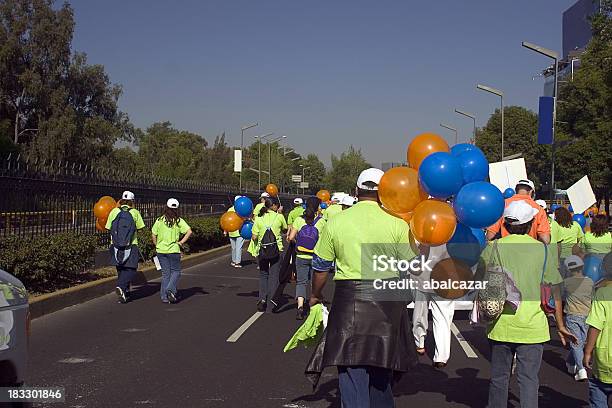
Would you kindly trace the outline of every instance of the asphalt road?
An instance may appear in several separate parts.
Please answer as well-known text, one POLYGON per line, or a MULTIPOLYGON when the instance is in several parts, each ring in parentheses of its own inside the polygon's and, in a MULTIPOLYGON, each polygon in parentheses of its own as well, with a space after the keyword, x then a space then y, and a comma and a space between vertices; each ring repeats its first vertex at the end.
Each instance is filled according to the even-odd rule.
MULTIPOLYGON (((175 305, 161 304, 159 297, 159 283, 153 282, 139 289, 137 299, 126 305, 118 304, 112 294, 33 320, 30 349, 29 386, 65 386, 68 407, 339 407, 336 371, 330 368, 325 372, 315 393, 303 375, 303 370, 310 355, 310 350, 301 349, 283 353, 282 348, 298 326, 292 301, 293 285, 286 287, 287 305, 277 314, 255 314, 258 284, 258 272, 253 263, 241 269, 229 268, 229 255, 184 270, 180 283, 182 301, 175 305), (249 319, 255 320, 235 342, 227 342, 228 338, 249 319)), ((397 407, 423 406, 436 407, 482 407, 486 405, 489 370, 489 352, 483 328, 469 327, 465 313, 457 313, 455 323, 461 336, 467 340, 463 347, 453 336, 451 360, 444 370, 432 369, 430 356, 421 357, 417 368, 404 376, 394 388, 397 407), (469 350, 473 350, 477 358, 468 358, 469 350)), ((552 341, 545 349, 541 372, 540 407, 587 407, 587 384, 575 382, 564 370, 565 352, 558 341, 552 341)), ((510 407, 518 407, 518 386, 512 379, 510 407)), ((433 350, 433 339, 428 336, 427 350, 433 350)))

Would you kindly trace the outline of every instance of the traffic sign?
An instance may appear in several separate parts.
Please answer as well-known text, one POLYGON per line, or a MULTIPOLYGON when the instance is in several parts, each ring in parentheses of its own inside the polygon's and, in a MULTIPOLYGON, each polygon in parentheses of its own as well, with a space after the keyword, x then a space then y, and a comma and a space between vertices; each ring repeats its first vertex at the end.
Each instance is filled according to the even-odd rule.
POLYGON ((292 182, 301 182, 302 180, 302 176, 300 175, 292 175, 292 182))
POLYGON ((309 183, 307 182, 300 182, 300 184, 299 188, 305 189, 309 188, 309 183))

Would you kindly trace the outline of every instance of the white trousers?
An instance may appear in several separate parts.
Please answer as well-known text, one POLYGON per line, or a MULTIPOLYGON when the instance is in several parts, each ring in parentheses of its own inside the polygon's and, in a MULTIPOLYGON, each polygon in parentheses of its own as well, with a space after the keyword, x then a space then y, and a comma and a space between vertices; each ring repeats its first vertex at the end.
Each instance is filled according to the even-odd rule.
POLYGON ((413 334, 417 348, 424 348, 428 327, 428 315, 429 305, 431 305, 435 351, 433 361, 446 363, 450 357, 451 339, 451 331, 450 327, 453 320, 455 301, 442 298, 432 293, 421 292, 417 290, 415 293, 413 317, 413 334))

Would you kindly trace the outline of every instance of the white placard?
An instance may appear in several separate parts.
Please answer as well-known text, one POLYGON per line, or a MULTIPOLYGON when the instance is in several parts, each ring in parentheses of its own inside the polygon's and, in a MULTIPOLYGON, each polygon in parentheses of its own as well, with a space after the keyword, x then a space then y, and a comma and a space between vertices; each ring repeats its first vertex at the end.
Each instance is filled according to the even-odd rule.
POLYGON ((568 198, 572 206, 574 213, 577 214, 582 213, 596 203, 596 198, 587 175, 586 175, 566 190, 567 192, 568 198))
POLYGON ((234 151, 234 172, 241 172, 242 168, 242 151, 243 150, 237 149, 235 150, 234 151))
POLYGON ((161 268, 162 270, 161 265, 159 261, 159 258, 156 256, 154 256, 153 259, 154 265, 155 263, 156 270, 161 270, 161 268))
POLYGON ((292 182, 301 182, 302 180, 302 176, 300 175, 292 175, 292 182))
POLYGON ((518 181, 522 179, 527 179, 526 167, 524 158, 520 158, 518 159, 508 160, 489 164, 489 176, 491 184, 495 185, 502 192, 509 187, 514 189, 518 181))
POLYGON ((302 182, 299 184, 299 188, 305 189, 309 188, 309 183, 307 182, 302 182))

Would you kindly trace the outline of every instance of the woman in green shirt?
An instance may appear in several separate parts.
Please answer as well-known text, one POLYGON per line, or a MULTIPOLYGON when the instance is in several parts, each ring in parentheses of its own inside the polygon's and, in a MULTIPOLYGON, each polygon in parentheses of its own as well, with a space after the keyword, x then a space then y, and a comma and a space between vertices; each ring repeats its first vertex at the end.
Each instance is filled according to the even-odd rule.
POLYGON ((282 232, 287 230, 287 224, 284 216, 279 211, 279 207, 270 197, 265 197, 260 211, 256 215, 252 231, 252 237, 253 249, 249 248, 253 256, 257 257, 260 273, 259 300, 257 304, 257 310, 261 312, 265 311, 272 312, 277 306, 277 302, 273 299, 278 288, 279 282, 279 267, 280 254, 283 249, 282 232), (262 242, 268 229, 274 234, 278 251, 278 255, 270 259, 261 256, 262 242))
POLYGON ((178 300, 177 295, 177 284, 181 271, 180 259, 181 246, 188 240, 192 234, 190 226, 180 217, 178 212, 179 204, 178 200, 171 198, 167 202, 167 206, 162 216, 157 219, 152 229, 152 238, 153 242, 156 247, 157 256, 162 269, 162 277, 160 293, 162 302, 166 303, 170 302, 175 304, 178 300))
POLYGON ((564 207, 559 207, 554 211, 555 219, 551 224, 551 244, 558 244, 559 256, 559 266, 563 279, 570 276, 564 265, 564 259, 572 254, 572 249, 574 245, 581 242, 584 236, 581 226, 577 222, 573 221, 570 211, 564 207))
POLYGON ((598 214, 593 217, 589 232, 586 233, 582 242, 584 250, 587 254, 595 255, 602 259, 607 254, 612 251, 612 234, 608 231, 609 221, 608 216, 603 214, 598 214))

